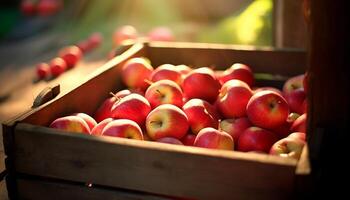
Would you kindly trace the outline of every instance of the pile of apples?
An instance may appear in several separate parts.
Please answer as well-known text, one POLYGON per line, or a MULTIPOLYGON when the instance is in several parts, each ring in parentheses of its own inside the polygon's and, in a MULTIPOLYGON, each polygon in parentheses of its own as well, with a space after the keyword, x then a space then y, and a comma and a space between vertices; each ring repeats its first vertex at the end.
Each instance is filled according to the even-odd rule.
POLYGON ((61 0, 22 0, 20 3, 20 10, 23 15, 28 16, 32 16, 36 15, 43 16, 50 16, 55 14, 59 12, 63 7, 63 1, 61 0))
POLYGON ((236 63, 224 71, 216 71, 207 67, 193 69, 185 65, 164 64, 154 69, 146 58, 130 58, 122 67, 121 77, 127 89, 118 92, 105 100, 96 111, 93 118, 83 113, 76 113, 70 116, 59 118, 52 122, 51 127, 73 132, 80 132, 97 136, 107 136, 118 137, 206 148, 250 152, 265 153, 298 159, 305 144, 306 110, 306 88, 304 74, 286 80, 282 91, 276 88, 268 87, 254 88, 254 76, 250 67, 244 64, 236 63))

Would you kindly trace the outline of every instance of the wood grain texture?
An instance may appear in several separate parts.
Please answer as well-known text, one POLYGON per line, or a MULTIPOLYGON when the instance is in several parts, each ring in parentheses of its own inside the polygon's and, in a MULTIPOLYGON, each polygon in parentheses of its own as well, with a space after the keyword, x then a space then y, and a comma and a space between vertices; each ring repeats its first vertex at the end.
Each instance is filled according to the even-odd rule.
POLYGON ((187 147, 150 142, 104 137, 93 137, 86 135, 67 133, 52 129, 24 124, 20 124, 16 127, 15 142, 16 146, 15 155, 15 167, 18 172, 34 175, 83 182, 91 182, 95 184, 129 189, 166 195, 204 199, 222 199, 226 198, 249 199, 284 199, 292 196, 295 175, 296 161, 273 156, 226 151, 213 151, 201 148, 187 147))

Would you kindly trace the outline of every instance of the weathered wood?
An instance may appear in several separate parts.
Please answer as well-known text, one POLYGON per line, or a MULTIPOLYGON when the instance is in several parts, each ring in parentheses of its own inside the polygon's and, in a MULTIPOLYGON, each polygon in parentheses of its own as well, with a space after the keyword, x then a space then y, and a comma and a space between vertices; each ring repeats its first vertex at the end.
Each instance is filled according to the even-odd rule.
POLYGON ((103 199, 110 200, 162 200, 169 200, 174 198, 159 196, 142 192, 123 190, 115 188, 103 188, 96 186, 88 187, 87 185, 67 182, 47 180, 42 180, 19 178, 17 181, 19 191, 20 191, 18 198, 21 199, 33 199, 37 200, 44 199, 58 200, 67 199, 94 200, 99 200, 103 199))
POLYGON ((134 190, 157 193, 166 195, 204 199, 222 199, 226 198, 249 199, 286 199, 292 195, 295 175, 296 161, 275 156, 245 153, 219 150, 215 151, 199 148, 187 147, 143 141, 104 137, 93 137, 81 134, 67 133, 52 129, 20 123, 16 128, 15 135, 15 167, 18 172, 34 175, 83 182, 90 182, 100 185, 125 188, 134 190))

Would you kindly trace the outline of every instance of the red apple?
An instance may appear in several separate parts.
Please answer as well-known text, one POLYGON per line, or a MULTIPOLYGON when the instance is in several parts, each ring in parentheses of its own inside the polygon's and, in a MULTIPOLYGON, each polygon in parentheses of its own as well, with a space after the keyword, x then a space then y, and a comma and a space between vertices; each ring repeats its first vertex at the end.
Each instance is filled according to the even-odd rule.
POLYGON ((141 128, 133 121, 126 119, 117 119, 107 124, 103 130, 102 133, 103 136, 108 136, 117 137, 126 138, 130 139, 143 140, 143 134, 141 128))
POLYGON ((102 41, 103 41, 103 37, 101 33, 99 32, 94 32, 96 33, 92 33, 88 39, 88 44, 90 49, 92 49, 96 48, 101 45, 102 41))
POLYGON ((148 61, 143 58, 131 58, 123 65, 122 70, 122 79, 123 81, 128 87, 136 89, 141 89, 142 91, 146 90, 146 88, 150 85, 144 80, 150 80, 150 77, 153 70, 153 68, 149 63, 148 61))
POLYGON ((221 130, 226 132, 231 135, 234 141, 236 146, 238 145, 238 139, 241 134, 248 128, 252 126, 251 122, 245 117, 241 117, 243 118, 234 118, 226 119, 220 122, 220 128, 221 130))
POLYGON ((165 137, 172 137, 180 139, 187 133, 189 127, 187 115, 179 108, 173 105, 169 104, 164 104, 157 107, 149 113, 146 119, 146 128, 148 136, 152 139, 155 140, 165 137))
POLYGON ((305 112, 305 108, 306 104, 304 103, 306 100, 306 93, 305 93, 303 88, 299 88, 291 91, 290 92, 285 94, 284 96, 286 100, 289 105, 291 111, 294 112, 301 114, 302 114, 305 112))
POLYGON ((227 133, 223 131, 220 131, 216 129, 212 128, 208 127, 210 128, 205 128, 200 131, 197 135, 194 144, 194 146, 199 147, 214 149, 231 150, 235 149, 234 148, 234 142, 231 136, 227 133))
POLYGON ((278 141, 271 147, 270 152, 271 155, 277 155, 290 158, 299 159, 302 152, 302 150, 305 144, 305 141, 302 140, 297 138, 291 137, 286 137, 288 138, 284 138, 278 141))
POLYGON ((151 81, 155 82, 160 80, 164 80, 164 79, 173 81, 177 83, 180 87, 182 85, 183 77, 182 79, 182 74, 178 71, 176 69, 174 65, 168 64, 163 64, 155 69, 152 73, 151 76, 151 81))
POLYGON ((291 127, 291 131, 294 132, 301 132, 306 133, 307 116, 306 112, 305 114, 302 115, 294 121, 291 127))
POLYGON ((215 78, 214 73, 211 69, 206 67, 202 67, 191 71, 185 78, 183 82, 183 88, 184 96, 190 99, 193 98, 199 98, 207 101, 211 103, 213 103, 216 99, 219 92, 219 90, 221 86, 218 80, 215 78))
POLYGON ((31 16, 35 14, 36 10, 36 6, 33 0, 22 0, 20 6, 21 13, 27 16, 31 16))
POLYGON ((80 47, 74 46, 69 46, 64 48, 59 51, 59 57, 63 59, 66 63, 68 68, 70 68, 74 67, 81 58, 82 56, 82 51, 78 48, 80 47))
POLYGON ((101 104, 97 110, 94 115, 94 119, 98 122, 100 122, 105 119, 108 118, 112 117, 112 108, 115 103, 115 102, 119 100, 118 97, 115 96, 107 98, 102 104, 101 104))
POLYGON ((36 67, 36 73, 38 78, 41 79, 45 79, 49 77, 50 73, 50 66, 48 64, 44 63, 39 63, 36 67))
POLYGON ((77 43, 79 44, 75 45, 83 52, 81 53, 86 53, 90 51, 91 51, 91 47, 90 42, 89 40, 83 40, 77 43))
POLYGON ((171 29, 167 27, 157 27, 153 29, 148 33, 148 39, 149 37, 150 41, 174 41, 174 37, 173 33, 171 29))
POLYGON ((58 118, 51 123, 49 127, 52 128, 58 129, 70 132, 83 133, 90 134, 90 129, 87 123, 81 118, 77 116, 68 116, 64 117, 58 118))
POLYGON ((105 126, 112 121, 114 120, 111 118, 107 118, 103 120, 96 125, 91 131, 91 135, 102 135, 102 132, 105 126))
POLYGON ((219 77, 220 83, 223 84, 230 80, 231 80, 235 79, 240 80, 246 83, 251 87, 254 83, 254 76, 252 71, 249 66, 246 65, 241 63, 236 63, 222 73, 219 77))
POLYGON ((291 91, 301 88, 303 88, 303 86, 304 74, 296 76, 295 76, 288 79, 285 83, 283 87, 283 93, 284 95, 288 95, 291 91))
POLYGON ((285 138, 286 137, 291 133, 290 129, 293 123, 300 115, 296 113, 290 113, 286 121, 281 125, 270 130, 273 132, 277 135, 279 139, 285 138))
POLYGON ((171 137, 163 137, 165 138, 161 138, 155 141, 162 143, 174 144, 179 145, 183 145, 183 143, 179 140, 175 138, 171 137))
POLYGON ((40 0, 37 5, 38 14, 41 16, 49 16, 55 14, 62 8, 63 4, 64 3, 60 0, 40 0))
POLYGON ((182 107, 183 103, 183 94, 181 88, 174 82, 170 80, 161 80, 151 84, 148 88, 145 93, 145 97, 149 102, 152 108, 154 108, 162 104, 172 104, 179 107, 182 107))
POLYGON ((113 40, 115 45, 120 45, 125 42, 128 41, 134 41, 137 39, 138 35, 137 31, 134 26, 128 25, 126 25, 121 27, 116 30, 115 31, 113 35, 113 40))
POLYGON ((238 140, 238 145, 237 150, 245 152, 252 151, 259 151, 267 153, 269 152, 271 147, 278 139, 277 137, 274 133, 264 129, 257 127, 251 127, 247 129, 240 135, 240 136, 238 140))
POLYGON ((197 134, 200 130, 207 127, 218 128, 219 120, 218 115, 213 105, 212 105, 206 101, 199 99, 191 99, 183 106, 183 110, 187 116, 193 134, 197 134))
POLYGON ((186 146, 193 146, 194 144, 194 140, 195 142, 196 135, 195 135, 191 133, 187 133, 181 140, 182 143, 186 146))
POLYGON ((282 96, 283 96, 283 95, 282 91, 276 88, 272 87, 261 87, 259 88, 258 88, 253 91, 254 93, 254 94, 261 91, 264 91, 268 90, 269 91, 273 91, 277 93, 282 96))
POLYGON ((129 119, 134 121, 142 127, 144 123, 147 116, 151 110, 151 107, 147 99, 140 95, 134 93, 122 98, 113 105, 111 110, 112 118, 121 119, 129 119))
POLYGON ((65 60, 64 60, 61 58, 53 58, 55 59, 51 60, 50 65, 50 71, 52 76, 55 77, 59 76, 60 75, 65 72, 67 68, 67 64, 66 64, 65 60))
POLYGON ((96 121, 90 116, 88 114, 82 113, 75 113, 71 115, 73 116, 77 116, 83 119, 88 125, 90 129, 90 131, 97 125, 96 121))
POLYGON ((218 107, 220 112, 225 118, 229 118, 240 117, 246 116, 246 107, 249 100, 252 96, 253 94, 250 88, 245 82, 238 80, 231 80, 227 82, 221 87, 220 92, 218 96, 218 107))
POLYGON ((306 141, 306 134, 302 132, 295 132, 291 133, 288 137, 291 138, 295 138, 302 139, 300 140, 306 141))
POLYGON ((287 102, 282 96, 277 93, 270 91, 262 91, 253 95, 249 101, 247 105, 247 115, 250 121, 255 125, 263 128, 272 129, 282 125, 287 120, 289 113, 289 107, 287 102))

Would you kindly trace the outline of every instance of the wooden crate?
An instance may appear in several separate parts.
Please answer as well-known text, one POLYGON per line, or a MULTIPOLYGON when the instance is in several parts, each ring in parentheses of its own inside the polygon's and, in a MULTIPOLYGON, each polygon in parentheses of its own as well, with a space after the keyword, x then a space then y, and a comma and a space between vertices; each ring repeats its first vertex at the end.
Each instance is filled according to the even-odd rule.
POLYGON ((124 52, 127 47, 119 49, 120 54, 100 68, 78 86, 65 94, 60 94, 52 100, 19 116, 3 125, 5 152, 7 156, 6 165, 9 172, 7 179, 9 194, 12 198, 29 199, 156 199, 173 199, 177 197, 195 199, 284 199, 293 198, 296 192, 296 182, 309 173, 306 150, 303 154, 301 161, 268 155, 219 150, 214 150, 116 138, 91 136, 82 134, 75 134, 45 127, 56 118, 75 112, 83 112, 92 114, 111 91, 116 91, 123 88, 120 78, 120 70, 123 63, 130 57, 143 56, 149 58, 154 66, 166 63, 185 64, 198 67, 203 66, 214 66, 220 70, 230 66, 235 62, 243 62, 251 66, 256 73, 274 73, 273 79, 266 80, 258 79, 257 84, 280 86, 286 77, 304 73, 306 56, 304 52, 295 50, 259 49, 245 49, 226 45, 179 43, 160 43, 137 43, 124 52))

